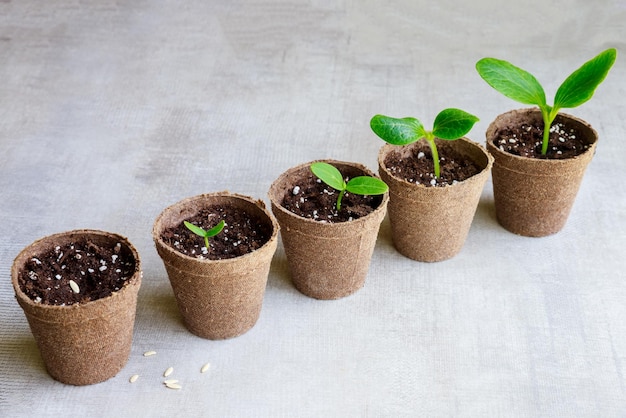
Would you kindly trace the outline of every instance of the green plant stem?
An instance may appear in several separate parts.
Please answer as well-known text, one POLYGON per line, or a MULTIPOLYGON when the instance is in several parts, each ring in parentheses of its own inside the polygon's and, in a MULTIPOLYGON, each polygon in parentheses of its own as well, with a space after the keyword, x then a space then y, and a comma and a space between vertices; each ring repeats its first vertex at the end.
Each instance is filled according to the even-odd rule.
POLYGON ((542 147, 541 154, 546 156, 548 149, 549 145, 549 141, 550 131, 552 124, 556 117, 558 113, 558 109, 548 107, 547 109, 541 109, 544 125, 544 129, 542 143, 542 147))
POLYGON ((337 211, 339 211, 341 206, 341 202, 343 197, 345 193, 345 190, 343 190, 339 193, 337 201, 336 206, 337 211))
POLYGON ((208 251, 210 249, 208 237, 204 236, 206 237, 204 237, 205 245, 208 251))
POLYGON ((426 136, 426 139, 430 147, 432 155, 434 166, 434 172, 435 178, 439 178, 440 176, 440 167, 438 151, 436 146, 435 141, 434 135, 430 134, 426 136))

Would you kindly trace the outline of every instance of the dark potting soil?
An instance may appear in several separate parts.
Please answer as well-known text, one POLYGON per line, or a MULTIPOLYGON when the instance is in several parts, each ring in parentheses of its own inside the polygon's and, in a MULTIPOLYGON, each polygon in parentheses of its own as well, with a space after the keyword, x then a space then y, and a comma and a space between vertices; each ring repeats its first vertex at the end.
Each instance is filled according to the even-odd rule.
POLYGON ((131 253, 119 243, 109 247, 97 245, 86 238, 80 238, 75 242, 62 246, 58 246, 36 257, 31 258, 26 264, 18 281, 21 290, 29 297, 37 303, 63 306, 84 303, 106 297, 122 288, 135 271, 135 260, 131 253), (74 282, 77 286, 78 294, 73 290, 70 281, 74 282))
POLYGON ((194 216, 185 220, 207 231, 218 224, 221 220, 225 221, 224 229, 214 237, 209 238, 209 244, 210 248, 206 249, 204 238, 193 233, 182 222, 174 228, 166 229, 160 236, 166 244, 183 254, 196 258, 214 260, 234 258, 247 254, 261 247, 268 242, 272 235, 272 225, 241 209, 226 205, 214 205, 203 209, 194 216))
MULTIPOLYGON (((342 198, 340 210, 335 209, 339 192, 321 181, 312 172, 301 178, 293 187, 287 190, 281 204, 286 209, 299 216, 321 222, 334 223, 350 221, 367 215, 375 210, 382 203, 382 196, 367 196, 357 195, 346 192, 342 198)), ((364 174, 355 172, 350 174, 343 168, 342 173, 346 182, 351 178, 364 174)))
POLYGON ((493 143, 502 150, 518 156, 545 159, 565 159, 574 157, 582 153, 590 147, 584 140, 583 137, 576 129, 567 127, 561 123, 555 123, 550 129, 550 133, 548 150, 546 155, 542 155, 541 152, 543 137, 543 126, 540 127, 525 123, 520 126, 511 126, 498 130, 493 143))
POLYGON ((437 150, 439 154, 440 166, 440 175, 437 179, 434 174, 434 165, 430 146, 424 141, 420 141, 413 146, 412 153, 408 158, 403 158, 400 153, 390 152, 385 159, 385 165, 390 173, 397 177, 405 180, 411 183, 420 184, 427 187, 452 185, 456 183, 467 179, 479 173, 482 169, 470 159, 439 142, 437 150))

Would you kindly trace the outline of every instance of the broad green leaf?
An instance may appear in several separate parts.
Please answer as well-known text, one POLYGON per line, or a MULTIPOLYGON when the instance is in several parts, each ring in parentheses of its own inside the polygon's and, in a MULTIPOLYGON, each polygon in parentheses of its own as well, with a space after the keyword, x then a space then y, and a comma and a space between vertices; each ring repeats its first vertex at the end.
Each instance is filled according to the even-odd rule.
POLYGON ((599 84, 604 80, 615 61, 617 53, 615 49, 611 48, 606 50, 595 57, 588 61, 570 75, 560 86, 555 96, 554 108, 574 108, 590 100, 599 84))
POLYGON ((415 142, 425 136, 426 132, 423 126, 419 120, 410 117, 404 118, 394 118, 382 115, 375 115, 370 122, 370 126, 374 133, 387 142, 393 145, 405 145, 415 142))
POLYGON ((455 140, 467 134, 479 119, 475 116, 459 109, 450 108, 442 111, 435 117, 433 132, 434 136, 446 140, 455 140))
POLYGON ((311 164, 310 168, 315 175, 326 184, 331 187, 335 189, 340 191, 345 190, 345 182, 341 174, 338 169, 331 165, 327 163, 323 162, 316 162, 311 164))
POLYGON ((542 87, 533 75, 522 69, 517 67, 506 61, 493 58, 483 58, 477 62, 476 68, 480 76, 493 88, 505 96, 524 104, 536 105, 540 107, 546 107, 546 102, 545 93, 542 87))
POLYGON ((351 193, 362 195, 378 195, 383 194, 388 191, 388 186, 381 180, 377 178, 366 176, 353 177, 346 185, 346 190, 351 193))
POLYGON ((192 232, 197 235, 201 237, 205 237, 207 232, 203 229, 187 221, 184 221, 184 225, 192 232))
POLYGON ((225 225, 225 221, 221 220, 217 225, 207 231, 206 232, 206 237, 213 237, 220 233, 223 229, 225 225))

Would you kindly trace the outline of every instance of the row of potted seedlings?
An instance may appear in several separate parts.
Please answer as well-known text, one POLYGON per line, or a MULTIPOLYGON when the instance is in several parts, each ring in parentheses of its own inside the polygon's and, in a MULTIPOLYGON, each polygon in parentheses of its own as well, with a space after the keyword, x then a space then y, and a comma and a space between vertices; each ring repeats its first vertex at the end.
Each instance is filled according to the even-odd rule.
MULTIPOLYGON (((260 200, 228 192, 205 194, 185 199, 165 209, 156 219, 152 233, 157 252, 163 261, 185 325, 193 334, 209 339, 233 338, 251 329, 259 318, 271 262, 280 232, 292 281, 299 292, 317 299, 338 299, 354 293, 364 285, 380 225, 388 209, 394 246, 400 253, 413 260, 433 262, 452 258, 464 244, 487 177, 492 172, 497 220, 506 229, 520 235, 540 237, 558 232, 564 225, 586 167, 594 152, 598 135, 585 121, 557 112, 562 108, 578 106, 588 100, 614 63, 617 51, 608 49, 579 68, 558 89, 553 107, 546 104, 543 89, 531 74, 504 61, 488 58, 477 62, 477 71, 492 87, 511 98, 538 108, 515 110, 498 116, 487 129, 487 149, 463 137, 479 119, 459 109, 446 109, 437 116, 430 131, 417 119, 375 115, 370 122, 373 132, 388 143, 379 150, 378 163, 380 178, 361 164, 329 160, 302 164, 285 171, 270 187, 271 214, 260 200)), ((20 252, 10 270, 17 301, 24 311, 49 374, 58 381, 75 385, 93 384, 115 376, 125 365, 130 354, 137 298, 142 276, 139 254, 124 236, 95 230, 78 230, 41 238, 20 252)))

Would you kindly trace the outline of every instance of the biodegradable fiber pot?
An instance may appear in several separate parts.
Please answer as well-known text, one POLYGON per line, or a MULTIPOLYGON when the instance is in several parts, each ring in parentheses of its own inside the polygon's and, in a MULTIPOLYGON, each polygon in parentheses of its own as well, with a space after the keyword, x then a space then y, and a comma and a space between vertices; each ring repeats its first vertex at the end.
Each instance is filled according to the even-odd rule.
MULTIPOLYGON (((282 205, 283 198, 300 180, 311 172, 309 162, 292 168, 283 173, 271 186, 269 192, 272 210, 281 226, 281 236, 286 255, 291 278, 296 288, 305 295, 322 300, 338 299, 354 293, 364 285, 380 225, 386 213, 386 208, 389 198, 387 193, 381 196, 381 202, 375 210, 365 216, 347 222, 325 223, 299 216, 286 209, 282 205)), ((337 168, 344 176, 350 172, 354 173, 350 177, 357 175, 375 176, 375 174, 360 164, 330 160, 323 160, 337 168)))
POLYGON ((499 115, 490 125, 486 134, 488 151, 495 157, 492 176, 497 221, 510 232, 525 236, 538 237, 550 235, 560 231, 566 222, 573 204, 586 168, 593 156, 598 137, 596 132, 587 122, 572 116, 560 113, 554 123, 563 123, 566 127, 576 129, 590 148, 576 157, 565 159, 540 159, 517 156, 500 150, 494 143, 500 129, 525 123, 537 126, 543 126, 542 116, 537 108, 515 110, 499 115))
POLYGON ((260 315, 272 257, 276 249, 279 227, 275 220, 262 202, 249 197, 224 191, 187 198, 165 209, 156 219, 153 229, 153 237, 157 251, 164 263, 184 323, 190 332, 200 337, 215 340, 232 338, 245 333, 255 325, 260 315), (258 249, 238 257, 218 260, 200 259, 183 254, 166 244, 161 236, 166 229, 174 227, 195 215, 203 209, 216 204, 224 205, 246 212, 271 228, 272 233, 268 241, 258 249))
POLYGON ((140 259, 136 250, 127 239, 116 234, 94 230, 77 230, 48 236, 36 241, 21 251, 14 261, 11 272, 13 285, 18 303, 24 311, 48 372, 55 379, 66 384, 79 385, 87 385, 102 382, 116 375, 127 363, 131 348, 138 290, 141 283, 140 259), (100 246, 121 244, 121 251, 130 255, 134 261, 134 273, 121 289, 104 298, 68 306, 49 305, 35 302, 26 295, 19 286, 18 278, 28 261, 56 247, 75 242, 77 238, 83 237, 100 246))
POLYGON ((454 185, 431 187, 406 181, 392 174, 385 162, 390 153, 398 153, 405 158, 411 157, 413 147, 418 146, 418 142, 403 146, 385 145, 380 149, 378 158, 379 170, 382 180, 388 184, 390 191, 389 216, 392 230, 392 239, 395 247, 403 255, 414 260, 426 262, 442 261, 453 257, 460 251, 466 239, 485 183, 488 177, 492 163, 492 158, 482 146, 466 138, 461 138, 454 141, 436 140, 437 147, 441 150, 441 154, 445 156, 445 149, 450 148, 471 160, 482 169, 479 173, 454 185))

